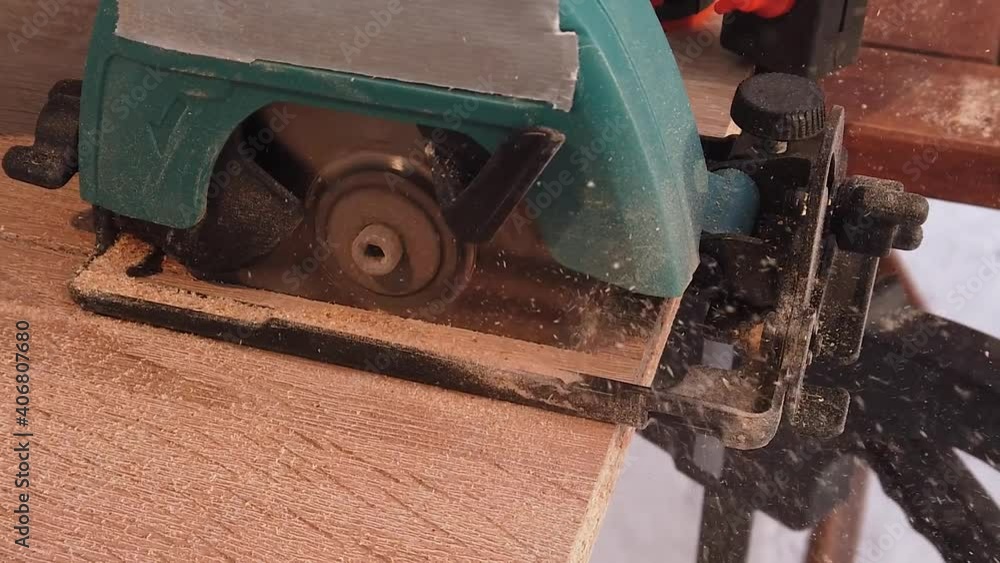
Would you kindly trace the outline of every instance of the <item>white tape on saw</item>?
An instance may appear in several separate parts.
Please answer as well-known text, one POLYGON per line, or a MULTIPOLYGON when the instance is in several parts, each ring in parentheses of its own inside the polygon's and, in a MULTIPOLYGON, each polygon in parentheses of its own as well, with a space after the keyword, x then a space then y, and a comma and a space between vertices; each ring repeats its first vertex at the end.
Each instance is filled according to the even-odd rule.
POLYGON ((579 66, 577 35, 559 31, 559 0, 120 0, 117 36, 169 50, 243 62, 269 61, 551 103, 556 108, 568 111, 572 106, 579 66))

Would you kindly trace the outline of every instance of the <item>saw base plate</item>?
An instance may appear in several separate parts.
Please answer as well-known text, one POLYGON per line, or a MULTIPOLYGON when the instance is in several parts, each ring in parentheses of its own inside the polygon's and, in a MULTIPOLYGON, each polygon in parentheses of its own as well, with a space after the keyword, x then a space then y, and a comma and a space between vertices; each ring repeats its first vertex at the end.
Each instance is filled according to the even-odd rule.
POLYGON ((662 301, 656 329, 646 341, 608 350, 588 351, 571 350, 458 328, 255 289, 196 280, 180 265, 167 260, 160 272, 134 277, 154 249, 135 238, 124 236, 104 253, 92 259, 69 285, 74 298, 83 308, 101 314, 352 368, 611 423, 641 425, 646 418, 648 387, 652 380, 676 310, 677 301, 662 301))

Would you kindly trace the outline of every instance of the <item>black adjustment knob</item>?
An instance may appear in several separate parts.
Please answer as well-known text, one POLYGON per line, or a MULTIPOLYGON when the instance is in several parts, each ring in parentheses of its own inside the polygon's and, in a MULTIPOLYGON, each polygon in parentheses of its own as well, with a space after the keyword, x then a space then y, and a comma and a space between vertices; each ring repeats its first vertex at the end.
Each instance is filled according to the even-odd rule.
POLYGON ((921 196, 905 192, 902 183, 863 176, 852 176, 840 187, 838 197, 833 209, 833 225, 838 247, 842 250, 874 257, 886 257, 892 249, 913 250, 920 246, 923 236, 922 225, 928 217, 929 202, 921 196))
POLYGON ((819 84, 807 78, 783 73, 765 73, 756 75, 746 80, 738 87, 732 104, 731 115, 734 122, 746 132, 760 138, 775 141, 798 141, 814 137, 824 130, 826 118, 825 96, 819 84))

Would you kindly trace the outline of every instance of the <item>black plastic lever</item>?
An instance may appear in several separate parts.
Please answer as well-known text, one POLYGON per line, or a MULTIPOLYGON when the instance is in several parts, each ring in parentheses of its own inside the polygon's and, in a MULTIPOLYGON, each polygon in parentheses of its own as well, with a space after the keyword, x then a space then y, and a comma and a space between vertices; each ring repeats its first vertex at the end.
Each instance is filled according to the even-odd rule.
POLYGON ((549 128, 531 128, 516 133, 498 148, 470 184, 442 207, 442 212, 449 226, 460 241, 468 243, 484 243, 490 241, 529 190, 534 185, 565 142, 566 138, 563 133, 549 128))

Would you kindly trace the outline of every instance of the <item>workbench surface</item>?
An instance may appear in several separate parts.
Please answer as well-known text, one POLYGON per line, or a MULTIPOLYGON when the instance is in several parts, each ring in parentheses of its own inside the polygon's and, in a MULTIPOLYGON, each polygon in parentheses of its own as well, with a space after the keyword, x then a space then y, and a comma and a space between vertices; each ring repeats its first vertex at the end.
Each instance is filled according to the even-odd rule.
MULTIPOLYGON (((70 225, 84 207, 73 184, 62 191, 47 193, 0 176, 0 346, 12 345, 16 320, 31 322, 31 550, 15 547, 9 524, 0 544, 1 560, 284 560, 378 559, 585 560, 588 555, 631 434, 629 430, 114 320, 83 313, 70 299, 65 286, 92 249, 92 236, 70 225)), ((81 76, 96 0, 49 3, 59 8, 49 15, 34 0, 7 0, 0 9, 0 35, 6 39, 0 60, 0 153, 13 144, 28 143, 48 89, 59 79, 81 76), (27 40, 10 42, 11 33, 27 40)), ((724 115, 733 86, 746 70, 730 62, 698 57, 690 63, 725 70, 726 80, 688 79, 703 132, 721 135, 729 121, 724 115)), ((910 158, 926 141, 925 129, 899 126, 892 135, 898 154, 910 158)), ((952 45, 966 60, 944 65, 972 64, 991 88, 998 76, 971 45, 952 45)), ((852 98, 844 85, 832 97, 871 120, 874 109, 852 98)), ((11 478, 0 492, 0 506, 10 519, 16 497, 11 478)), ((984 140, 972 142, 971 154, 991 156, 997 141, 991 130, 984 140)), ((11 406, 3 421, 8 432, 16 432, 12 389, 0 395, 11 406)), ((14 455, 2 455, 0 469, 8 476, 17 472, 14 455)), ((842 79, 872 80, 852 70, 842 79)), ((878 56, 866 49, 865 64, 876 64, 878 56)), ((878 167, 877 150, 864 157, 878 167)), ((870 88, 892 89, 881 81, 870 88)))
MULTIPOLYGON (((31 550, 14 545, 13 513, 16 491, 12 476, 0 490, 5 533, 0 538, 0 560, 314 560, 586 560, 631 434, 630 430, 124 322, 84 313, 70 300, 66 284, 91 252, 93 237, 70 224, 85 207, 74 183, 55 193, 16 183, 0 174, 0 343, 13 349, 16 320, 31 322, 30 461, 31 550)), ((60 10, 43 18, 34 0, 7 0, 0 9, 0 38, 20 33, 26 17, 46 20, 38 35, 14 47, 5 41, 0 59, 0 154, 13 144, 29 143, 48 89, 60 78, 80 77, 96 1, 52 2, 60 10)), ((17 473, 11 433, 16 431, 13 387, 5 387, 3 426, 7 431, 0 469, 8 477, 17 473)))
MULTIPOLYGON (((261 560, 408 559, 559 560, 586 558, 630 435, 627 430, 588 421, 105 318, 83 312, 70 299, 65 286, 91 250, 91 235, 69 225, 83 207, 74 188, 48 193, 1 178, 4 203, 0 210, 0 341, 13 345, 16 320, 31 322, 31 551, 15 547, 10 527, 0 546, 0 560, 119 560, 208 559, 261 560)), ((3 488, 2 511, 10 516, 16 495, 11 480, 3 488)), ((11 405, 4 428, 16 433, 12 386, 3 396, 11 405)), ((0 470, 11 476, 17 472, 15 455, 0 456, 0 470)), ((0 137, 0 152, 25 136, 0 137)))
POLYGON ((1000 3, 995 0, 870 0, 860 62, 839 72, 823 81, 830 102, 846 107, 848 122, 845 143, 850 153, 850 172, 901 181, 909 191, 932 197, 1000 209, 1000 21, 1000 3))

